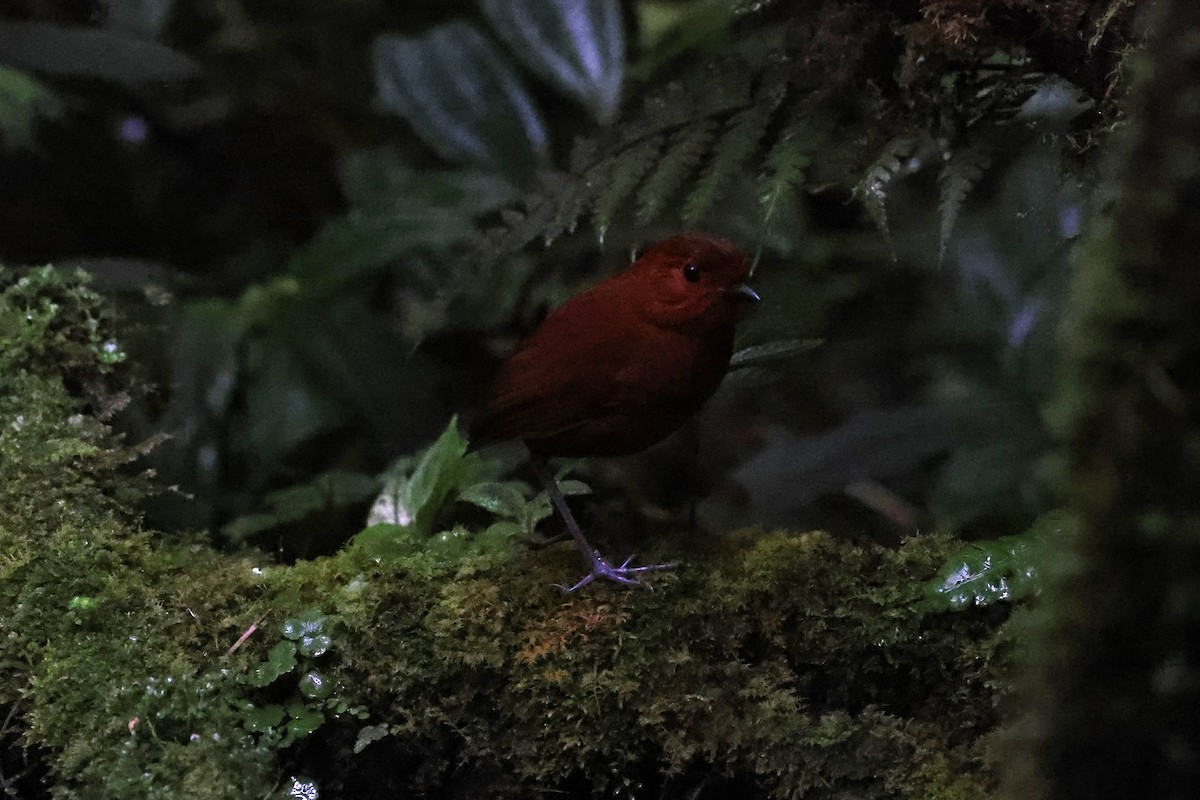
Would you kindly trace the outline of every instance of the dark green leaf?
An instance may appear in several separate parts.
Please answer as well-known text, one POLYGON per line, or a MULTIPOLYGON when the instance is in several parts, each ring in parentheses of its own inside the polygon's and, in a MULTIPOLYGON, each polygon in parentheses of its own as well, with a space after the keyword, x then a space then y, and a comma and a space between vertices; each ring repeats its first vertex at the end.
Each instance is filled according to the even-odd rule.
POLYGON ((258 666, 246 676, 245 682, 252 686, 265 687, 281 676, 291 671, 297 666, 296 656, 296 646, 293 642, 285 640, 277 643, 268 654, 266 662, 258 666))
POLYGON ((364 501, 378 491, 379 483, 375 478, 342 470, 332 470, 317 476, 309 483, 269 493, 265 498, 269 511, 238 517, 223 528, 223 533, 233 539, 238 540, 292 522, 302 519, 312 513, 329 508, 348 505, 364 501))
POLYGON ((1073 524, 1070 519, 1059 513, 1051 513, 1040 519, 1028 530, 1021 534, 967 545, 947 561, 946 566, 925 586, 925 602, 929 608, 940 611, 963 610, 973 605, 984 606, 997 602, 1018 600, 1039 593, 1043 585, 1046 562, 1049 553, 1047 542, 1062 535, 1073 524))
POLYGON ((725 192, 735 177, 753 154, 770 121, 770 109, 756 104, 732 116, 713 150, 713 157, 684 203, 683 220, 689 226, 695 224, 725 192))
POLYGON ((291 342, 280 336, 264 336, 251 339, 245 343, 245 368, 250 377, 245 386, 245 411, 246 421, 243 440, 238 443, 245 450, 264 460, 277 458, 311 436, 336 424, 344 412, 329 395, 313 383, 291 342))
POLYGON ((918 151, 929 146, 930 138, 924 132, 906 132, 896 136, 884 145, 863 175, 855 190, 877 228, 886 240, 894 261, 896 257, 891 238, 887 202, 894 181, 911 173, 919 161, 916 157, 918 151))
POLYGON ((202 74, 200 66, 196 61, 171 48, 117 31, 94 28, 70 28, 42 22, 0 21, 0 62, 22 69, 50 75, 68 75, 108 80, 131 86, 139 86, 153 82, 171 82, 198 78, 202 74))
POLYGON ((257 707, 252 706, 245 712, 244 723, 247 730, 257 733, 264 733, 279 726, 282 722, 284 717, 284 709, 281 705, 272 704, 267 706, 257 707))
POLYGON ((354 152, 345 157, 338 166, 342 190, 353 207, 386 211, 395 208, 397 203, 419 204, 461 209, 471 216, 496 211, 516 198, 516 189, 498 175, 470 170, 443 170, 415 172, 394 149, 381 148, 354 152))
POLYGON ((307 698, 321 700, 328 698, 332 694, 333 686, 322 674, 315 670, 311 670, 303 675, 299 681, 298 688, 301 694, 307 698))
POLYGON ((637 203, 637 221, 644 225, 654 220, 667 208, 684 181, 700 162, 711 146, 715 129, 713 122, 706 119, 685 127, 676 133, 667 141, 664 153, 644 182, 638 194, 637 203))
POLYGON ((458 562, 467 552, 471 543, 470 533, 464 528, 457 527, 450 530, 440 532, 434 535, 429 542, 426 549, 434 558, 444 563, 458 562))
POLYGON ((476 550, 483 553, 502 552, 511 547, 515 537, 529 533, 524 526, 514 522, 505 520, 494 523, 476 535, 476 550))
POLYGON ((470 217, 452 208, 438 207, 422 202, 406 202, 402 200, 382 209, 353 209, 344 216, 325 225, 308 245, 298 252, 288 264, 289 273, 302 280, 309 295, 319 296, 347 282, 367 276, 393 265, 405 256, 420 250, 442 250, 469 237, 473 230, 470 217))
POLYGON ((34 142, 34 125, 37 119, 58 116, 62 109, 61 103, 49 89, 33 78, 20 71, 0 66, 0 144, 7 148, 14 149, 29 147, 34 142))
POLYGON ((386 561, 391 561, 417 552, 420 547, 420 542, 414 528, 390 523, 371 524, 353 538, 354 545, 362 550, 368 557, 386 561))
POLYGON ((732 355, 729 366, 730 370, 761 365, 765 363, 785 360, 801 353, 809 351, 821 345, 822 340, 814 339, 791 339, 764 343, 747 347, 740 350, 732 355))
POLYGON ((565 496, 574 496, 591 494, 591 488, 585 483, 575 479, 558 479, 558 486, 561 493, 565 496))
POLYGON ((518 518, 527 502, 525 484, 515 481, 489 482, 475 484, 464 489, 458 494, 458 499, 480 507, 494 514, 511 519, 518 518))
POLYGON ((283 636, 287 639, 296 641, 299 654, 306 657, 318 657, 328 651, 332 646, 332 640, 327 631, 328 617, 318 608, 310 608, 293 618, 286 619, 282 627, 283 636))
POLYGON ((991 161, 991 149, 984 144, 978 143, 955 152, 939 174, 939 227, 938 260, 939 264, 944 261, 946 250, 959 215, 970 192, 983 176, 991 161))
POLYGON ((324 723, 324 715, 318 711, 302 706, 289 706, 288 711, 293 717, 288 721, 286 729, 289 736, 295 739, 306 737, 319 728, 324 723))

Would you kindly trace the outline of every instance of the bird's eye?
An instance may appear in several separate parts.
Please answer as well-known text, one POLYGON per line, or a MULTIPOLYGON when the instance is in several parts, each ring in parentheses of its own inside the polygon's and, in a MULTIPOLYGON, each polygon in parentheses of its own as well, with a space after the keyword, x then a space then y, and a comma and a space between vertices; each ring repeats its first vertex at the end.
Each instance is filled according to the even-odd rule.
POLYGON ((683 271, 683 275, 688 282, 697 283, 700 278, 700 270, 695 264, 689 263, 684 266, 683 271))

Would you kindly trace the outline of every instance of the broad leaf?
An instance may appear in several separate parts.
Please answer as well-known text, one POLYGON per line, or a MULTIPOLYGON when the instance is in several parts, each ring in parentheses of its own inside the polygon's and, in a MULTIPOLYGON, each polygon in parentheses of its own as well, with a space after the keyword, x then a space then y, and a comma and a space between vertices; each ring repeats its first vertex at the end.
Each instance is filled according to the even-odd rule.
POLYGON ((402 462, 405 468, 385 477, 385 486, 372 508, 368 518, 368 525, 388 524, 412 529, 422 537, 433 532, 432 523, 437 512, 452 491, 475 475, 474 464, 477 458, 466 455, 467 443, 458 430, 456 419, 452 419, 446 430, 416 461, 410 474, 407 469, 408 458, 402 462))
POLYGON ((1062 514, 1052 512, 1039 519, 1030 529, 1020 534, 987 541, 971 543, 950 558, 940 571, 925 587, 925 603, 931 609, 940 611, 963 610, 974 605, 984 606, 1003 601, 1014 601, 1039 593, 1044 582, 1048 542, 1061 539, 1073 522, 1062 514))
POLYGON ((480 7, 488 20, 516 57, 542 78, 585 105, 597 120, 607 123, 614 119, 619 103, 625 63, 625 47, 619 0, 480 0, 480 7))
POLYGON ((786 339, 745 347, 732 355, 729 366, 730 370, 760 365, 766 363, 785 360, 795 355, 812 350, 821 344, 823 340, 815 339, 786 339))
POLYGON ((50 75, 67 75, 111 81, 134 87, 155 83, 190 80, 203 76, 198 62, 178 51, 117 30, 77 27, 65 27, 49 23, 20 21, 0 21, 0 62, 22 69, 50 75))
POLYGON ((450 22, 415 38, 384 36, 377 41, 375 49, 375 72, 379 99, 386 108, 406 118, 425 142, 449 161, 467 163, 524 180, 530 177, 535 167, 545 161, 548 145, 544 123, 532 100, 507 60, 481 32, 466 22, 450 22))

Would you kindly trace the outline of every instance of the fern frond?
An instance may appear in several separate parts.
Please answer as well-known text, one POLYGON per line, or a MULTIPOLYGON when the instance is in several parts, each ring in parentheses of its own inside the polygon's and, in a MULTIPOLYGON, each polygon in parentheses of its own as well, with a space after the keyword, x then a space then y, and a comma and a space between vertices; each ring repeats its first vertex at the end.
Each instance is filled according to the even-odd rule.
POLYGON ((686 200, 684 206, 683 218, 686 224, 693 225, 721 196, 734 176, 754 153, 770 121, 771 109, 754 105, 736 114, 730 119, 713 152, 713 156, 697 184, 686 200))
POLYGON ((595 195, 586 179, 558 174, 544 182, 555 186, 554 190, 545 197, 540 198, 540 204, 536 209, 542 213, 537 216, 546 218, 539 233, 545 245, 549 246, 564 231, 573 232, 579 219, 595 195), (550 202, 548 198, 554 198, 554 203, 550 202))
POLYGON ((977 142, 963 149, 958 150, 945 165, 938 177, 940 198, 938 210, 939 220, 938 265, 943 263, 947 246, 960 212, 968 196, 990 165, 992 155, 991 148, 985 144, 977 142))
POLYGON ((654 166, 660 155, 661 137, 653 137, 607 160, 607 169, 595 170, 603 174, 603 178, 589 176, 589 181, 604 180, 593 206, 593 222, 599 238, 602 243, 615 213, 622 202, 628 198, 648 171, 654 166))
POLYGON ((683 128, 672 137, 660 162, 644 183, 638 196, 637 221, 643 226, 657 218, 687 177, 696 167, 708 152, 715 133, 715 123, 710 120, 702 120, 697 123, 683 128))
MULTIPOLYGON (((769 232, 781 199, 801 185, 816 143, 811 127, 804 119, 796 119, 787 126, 771 148, 764 161, 759 180, 759 198, 762 211, 762 219, 759 249, 769 232)), ((757 251, 753 262, 757 263, 757 251)))
POLYGON ((855 193, 861 197, 866 210, 892 251, 892 259, 896 259, 891 238, 886 204, 892 181, 907 174, 906 163, 918 149, 923 139, 923 134, 915 132, 906 132, 895 137, 884 145, 855 188, 855 193))

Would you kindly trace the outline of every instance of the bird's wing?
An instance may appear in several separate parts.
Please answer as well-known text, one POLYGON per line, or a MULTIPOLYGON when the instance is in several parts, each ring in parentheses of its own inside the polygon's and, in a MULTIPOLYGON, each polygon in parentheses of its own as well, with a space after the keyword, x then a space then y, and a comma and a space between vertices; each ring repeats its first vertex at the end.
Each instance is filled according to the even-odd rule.
POLYGON ((472 447, 509 439, 539 440, 561 435, 604 415, 614 401, 615 377, 630 358, 631 338, 623 325, 609 316, 588 313, 587 306, 573 308, 570 314, 550 315, 542 325, 503 366, 497 378, 492 397, 484 413, 472 429, 472 447))

